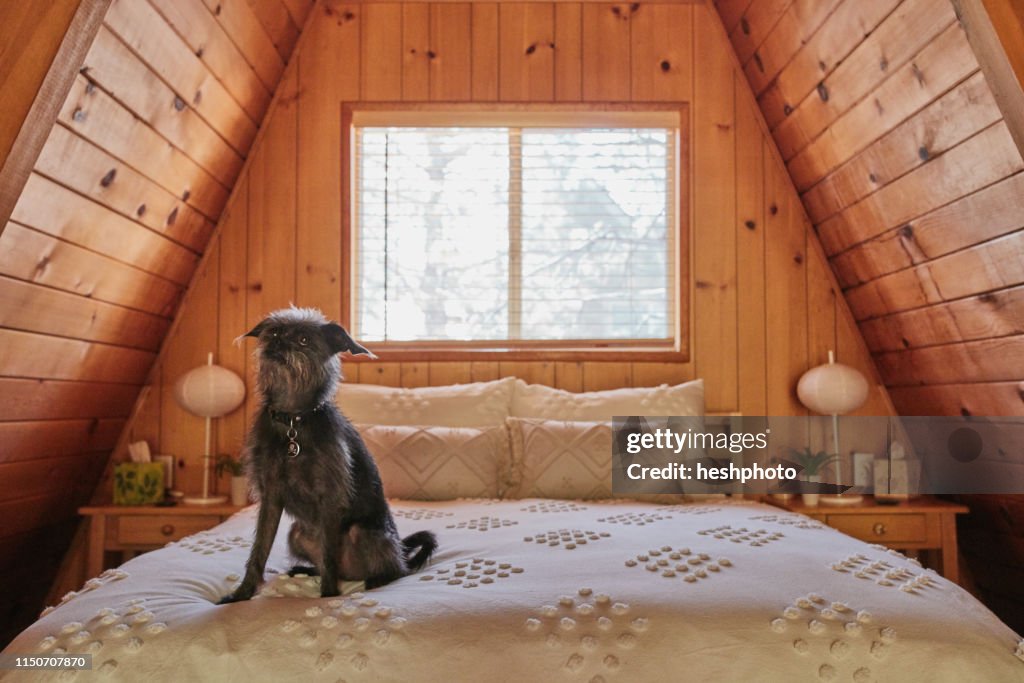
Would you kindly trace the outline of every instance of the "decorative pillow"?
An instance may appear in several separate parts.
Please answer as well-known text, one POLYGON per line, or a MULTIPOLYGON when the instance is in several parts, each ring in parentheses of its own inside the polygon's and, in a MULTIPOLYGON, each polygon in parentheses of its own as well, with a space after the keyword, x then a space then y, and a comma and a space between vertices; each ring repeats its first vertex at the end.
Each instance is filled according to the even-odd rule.
POLYGON ((612 497, 611 451, 612 447, 612 430, 609 422, 574 422, 510 417, 507 421, 509 427, 514 475, 517 484, 508 491, 507 498, 550 498, 595 499, 612 497))
POLYGON ((451 427, 488 427, 502 425, 509 412, 515 378, 506 378, 495 381, 435 387, 409 388, 398 388, 361 384, 342 384, 336 398, 337 405, 352 422, 379 425, 431 425, 451 427))
POLYGON ((482 429, 464 427, 356 425, 378 465, 387 497, 420 500, 448 500, 467 497, 501 497, 507 485, 510 460, 507 430, 504 425, 482 429))
POLYGON ((511 417, 594 422, 610 422, 615 415, 648 415, 701 416, 704 411, 704 393, 703 380, 699 379, 675 386, 664 385, 647 388, 626 388, 592 392, 574 393, 516 380, 511 403, 511 417))

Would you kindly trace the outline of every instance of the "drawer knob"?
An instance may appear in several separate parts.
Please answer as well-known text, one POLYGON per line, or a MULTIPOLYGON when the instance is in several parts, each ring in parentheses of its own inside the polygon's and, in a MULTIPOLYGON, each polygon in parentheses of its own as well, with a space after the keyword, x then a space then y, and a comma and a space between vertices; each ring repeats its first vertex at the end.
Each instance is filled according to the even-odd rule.
POLYGON ((175 530, 174 526, 171 524, 166 524, 161 527, 161 533, 165 536, 169 536, 173 534, 175 530))
POLYGON ((873 525, 873 531, 876 536, 881 536, 885 535, 886 531, 886 527, 884 523, 879 522, 873 525))

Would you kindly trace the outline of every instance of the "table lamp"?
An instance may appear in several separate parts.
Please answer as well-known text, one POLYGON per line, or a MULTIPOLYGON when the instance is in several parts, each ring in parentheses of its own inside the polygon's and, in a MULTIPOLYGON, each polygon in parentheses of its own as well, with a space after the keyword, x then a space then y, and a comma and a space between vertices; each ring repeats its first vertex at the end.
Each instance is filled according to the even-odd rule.
POLYGON ((203 458, 203 487, 201 496, 187 496, 183 499, 185 504, 208 505, 223 503, 227 500, 227 496, 209 496, 209 489, 211 450, 211 420, 230 413, 242 403, 245 395, 245 387, 241 378, 232 371, 213 363, 213 353, 209 352, 206 365, 195 368, 179 378, 175 386, 174 393, 177 402, 186 410, 195 415, 205 418, 205 448, 203 458))
MULTIPOLYGON (((837 458, 837 486, 842 486, 842 469, 843 459, 840 453, 839 442, 838 415, 851 412, 862 406, 867 398, 869 387, 867 380, 859 371, 849 366, 836 363, 834 351, 830 350, 828 354, 829 362, 810 369, 801 376, 797 388, 798 397, 803 405, 809 409, 820 414, 832 416, 834 445, 837 458)), ((858 494, 822 495, 820 502, 826 505, 848 505, 860 503, 864 498, 858 494)))

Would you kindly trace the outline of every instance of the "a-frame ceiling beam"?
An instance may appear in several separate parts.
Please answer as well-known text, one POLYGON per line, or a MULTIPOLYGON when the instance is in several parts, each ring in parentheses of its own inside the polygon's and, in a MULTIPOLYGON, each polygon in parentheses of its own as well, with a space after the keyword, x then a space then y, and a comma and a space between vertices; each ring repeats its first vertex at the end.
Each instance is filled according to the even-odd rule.
POLYGON ((4 105, 0 121, 0 235, 4 229, 74 80, 94 39, 111 0, 58 0, 54 2, 33 2, 10 2, 0 8, 0 90, 3 94, 4 105))
POLYGON ((986 79, 1006 122, 1018 149, 1024 156, 1024 0, 951 0, 986 79))

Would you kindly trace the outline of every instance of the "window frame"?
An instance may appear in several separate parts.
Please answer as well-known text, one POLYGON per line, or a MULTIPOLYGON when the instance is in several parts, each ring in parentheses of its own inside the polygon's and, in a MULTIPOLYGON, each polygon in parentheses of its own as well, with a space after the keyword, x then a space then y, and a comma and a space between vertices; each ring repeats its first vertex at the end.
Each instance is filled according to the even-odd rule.
POLYGON ((357 206, 355 138, 357 112, 407 112, 422 125, 459 126, 461 116, 481 112, 528 116, 538 113, 579 113, 587 125, 601 126, 603 114, 608 114, 604 121, 608 125, 622 125, 615 115, 624 112, 674 113, 678 115, 676 139, 676 185, 674 199, 676 296, 675 341, 670 345, 652 340, 511 340, 506 343, 491 341, 394 341, 373 343, 373 351, 384 360, 405 361, 638 361, 685 362, 690 360, 691 312, 690 195, 691 191, 689 123, 689 106, 687 102, 555 104, 375 102, 343 102, 341 108, 341 249, 341 323, 351 329, 355 290, 354 216, 357 206))

